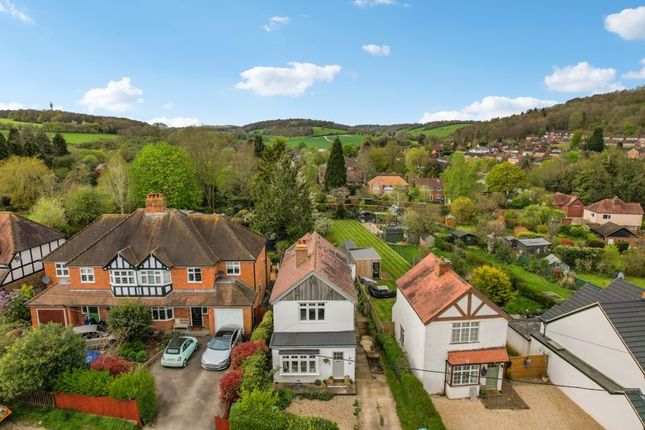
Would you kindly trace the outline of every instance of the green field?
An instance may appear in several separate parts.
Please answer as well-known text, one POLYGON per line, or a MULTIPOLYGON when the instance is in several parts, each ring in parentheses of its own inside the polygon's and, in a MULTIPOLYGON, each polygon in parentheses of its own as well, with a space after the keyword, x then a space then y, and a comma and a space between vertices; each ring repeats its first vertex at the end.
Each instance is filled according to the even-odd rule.
MULTIPOLYGON (((113 134, 95 133, 75 133, 67 132, 61 133, 68 144, 80 144, 102 140, 111 140, 117 138, 118 136, 113 134)), ((8 129, 0 129, 0 133, 4 134, 6 137, 8 134, 8 129)), ((51 132, 45 133, 51 138, 57 133, 51 132)), ((37 125, 30 123, 21 123, 24 124, 37 125)))
POLYGON ((7 118, 0 118, 0 129, 8 128, 13 127, 28 126, 41 127, 42 125, 43 124, 35 123, 31 123, 27 122, 17 121, 7 118))
POLYGON ((317 127, 312 127, 313 132, 313 136, 321 136, 330 135, 343 134, 347 134, 347 130, 337 129, 333 128, 317 127))
MULTIPOLYGON (((288 147, 297 147, 300 143, 304 143, 308 148, 325 149, 330 149, 335 137, 339 137, 343 145, 347 144, 359 146, 363 143, 363 136, 355 134, 341 134, 339 135, 309 136, 291 137, 286 138, 288 147)), ((276 136, 264 136, 270 144, 278 137, 276 136)), ((324 129, 327 130, 334 130, 332 129, 324 129)))
POLYGON ((452 124, 448 125, 431 129, 425 129, 422 127, 406 130, 405 131, 415 135, 422 134, 427 136, 440 137, 445 137, 449 136, 456 131, 470 124, 452 124))

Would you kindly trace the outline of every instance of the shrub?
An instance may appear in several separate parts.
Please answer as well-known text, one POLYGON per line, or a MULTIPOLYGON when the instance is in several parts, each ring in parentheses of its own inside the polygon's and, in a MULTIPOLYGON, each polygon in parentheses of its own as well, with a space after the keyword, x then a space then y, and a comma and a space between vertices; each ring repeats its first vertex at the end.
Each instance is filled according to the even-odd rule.
POLYGON ((337 430, 339 429, 337 424, 333 422, 319 417, 303 416, 288 414, 288 430, 337 430))
POLYGON ((116 377, 110 386, 109 395, 111 398, 119 400, 137 400, 138 405, 141 418, 144 423, 150 422, 155 415, 156 401, 156 393, 154 377, 147 371, 142 369, 138 369, 130 373, 124 373, 116 377))
POLYGON ((590 239, 585 241, 585 245, 588 247, 593 248, 604 248, 605 246, 605 244, 603 240, 597 239, 593 238, 595 239, 590 239))
POLYGON ((559 241, 559 245, 564 246, 574 246, 575 242, 573 240, 566 238, 560 238, 559 241))
POLYGON ((640 249, 629 249, 623 256, 623 263, 625 267, 625 273, 629 276, 645 277, 645 251, 640 249))
POLYGON ((571 267, 578 267, 577 262, 583 262, 590 267, 584 269, 594 270, 600 261, 602 254, 602 250, 597 248, 579 247, 568 247, 558 246, 554 248, 553 253, 560 258, 563 262, 571 267))
POLYGON ((128 372, 131 368, 130 364, 120 357, 107 355, 100 357, 96 360, 92 362, 91 366, 90 366, 92 370, 99 371, 106 370, 113 376, 128 372))
POLYGON ((500 305, 505 303, 513 297, 512 286, 509 276, 503 271, 495 267, 488 265, 484 265, 478 267, 472 272, 468 278, 471 283, 486 296, 495 303, 500 305))
POLYGON ((268 372, 268 362, 266 354, 262 353, 258 353, 250 356, 244 361, 241 367, 243 371, 243 376, 241 386, 241 391, 246 391, 261 390, 269 388, 272 386, 272 376, 270 372, 268 372))
POLYGON ((54 391, 71 394, 81 394, 91 396, 108 396, 112 378, 107 370, 99 371, 84 369, 75 369, 63 373, 58 377, 54 387, 54 391))
POLYGON ((0 359, 0 395, 5 399, 11 399, 24 393, 30 391, 48 390, 52 388, 58 376, 65 371, 84 366, 86 351, 86 343, 81 336, 58 324, 45 324, 45 325, 29 330, 10 345, 0 359))
POLYGON ((240 343, 236 345, 233 349, 231 353, 231 365, 233 369, 238 369, 242 364, 246 358, 254 354, 259 353, 266 353, 268 349, 263 339, 259 341, 249 341, 240 343))
POLYGON ((288 389, 278 389, 277 392, 278 400, 277 404, 279 408, 284 410, 285 409, 291 404, 296 395, 294 394, 292 390, 288 389))
POLYGON ((108 315, 108 325, 109 329, 113 334, 121 339, 130 341, 143 339, 149 332, 149 327, 152 322, 152 316, 149 308, 140 302, 130 301, 125 301, 113 308, 108 315))
POLYGON ((262 340, 266 343, 268 342, 270 337, 273 330, 273 315, 272 311, 267 311, 264 315, 262 320, 260 324, 254 329, 251 335, 251 340, 255 341, 258 340, 262 340))
POLYGON ((18 292, 12 295, 12 300, 5 310, 3 314, 5 322, 12 324, 13 323, 18 323, 23 324, 31 320, 31 315, 27 303, 34 295, 34 287, 31 285, 23 284, 18 292))
POLYGON ((278 395, 273 389, 261 390, 256 389, 249 391, 243 391, 240 400, 233 405, 229 417, 229 421, 232 430, 246 430, 250 429, 259 430, 280 430, 289 428, 289 420, 287 414, 278 407, 278 395))
POLYGON ((145 350, 145 346, 141 340, 134 341, 128 342, 122 345, 119 351, 119 355, 127 360, 141 363, 146 361, 147 358, 147 354, 145 350))
POLYGON ((629 243, 625 241, 621 240, 620 240, 615 243, 615 244, 620 253, 623 254, 629 249, 629 243))
POLYGON ((228 404, 231 404, 238 399, 239 395, 239 391, 242 380, 243 373, 242 369, 234 369, 224 375, 221 379, 219 384, 220 390, 221 399, 228 404))

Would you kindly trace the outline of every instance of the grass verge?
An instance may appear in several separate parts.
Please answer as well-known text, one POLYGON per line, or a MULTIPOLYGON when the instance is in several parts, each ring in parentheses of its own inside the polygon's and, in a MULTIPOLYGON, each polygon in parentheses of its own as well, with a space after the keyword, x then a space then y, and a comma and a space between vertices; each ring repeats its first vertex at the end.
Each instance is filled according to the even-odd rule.
POLYGON ((127 421, 115 418, 104 417, 68 410, 39 407, 16 406, 12 408, 13 414, 9 417, 8 422, 16 422, 34 424, 49 430, 134 430, 139 428, 136 425, 127 421))

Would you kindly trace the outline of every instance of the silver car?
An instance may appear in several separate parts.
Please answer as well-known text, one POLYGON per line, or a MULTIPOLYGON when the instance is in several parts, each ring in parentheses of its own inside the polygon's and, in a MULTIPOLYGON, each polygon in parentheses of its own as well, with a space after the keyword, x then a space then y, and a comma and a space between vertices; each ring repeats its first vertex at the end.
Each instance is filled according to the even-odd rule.
POLYGON ((207 347, 203 353, 201 359, 201 367, 207 370, 224 370, 229 366, 231 357, 231 352, 234 346, 241 340, 242 328, 236 325, 225 325, 217 331, 214 337, 208 342, 207 347))

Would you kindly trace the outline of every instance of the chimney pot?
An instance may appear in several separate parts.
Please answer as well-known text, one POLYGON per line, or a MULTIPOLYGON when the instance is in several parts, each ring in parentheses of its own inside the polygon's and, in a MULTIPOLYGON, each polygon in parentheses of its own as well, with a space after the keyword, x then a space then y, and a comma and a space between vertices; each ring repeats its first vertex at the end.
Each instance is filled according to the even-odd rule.
POLYGON ((436 272, 437 276, 440 277, 446 273, 451 269, 451 265, 449 261, 442 257, 437 261, 436 272))
POLYGON ((164 213, 166 210, 166 198, 164 194, 158 193, 149 193, 146 197, 146 213, 164 213))
POLYGON ((306 241, 302 239, 300 239, 296 244, 295 248, 296 260, 296 267, 298 267, 302 264, 307 260, 307 253, 308 251, 306 241))

